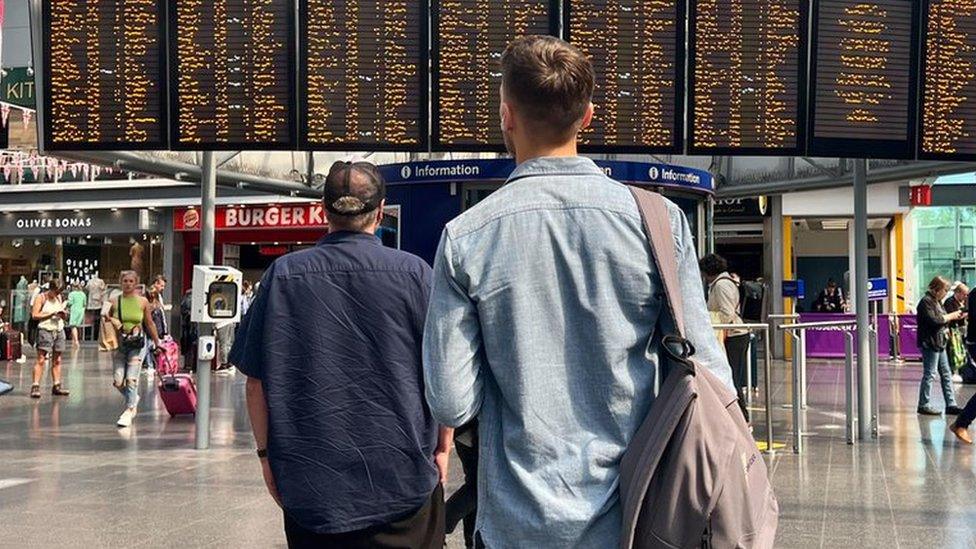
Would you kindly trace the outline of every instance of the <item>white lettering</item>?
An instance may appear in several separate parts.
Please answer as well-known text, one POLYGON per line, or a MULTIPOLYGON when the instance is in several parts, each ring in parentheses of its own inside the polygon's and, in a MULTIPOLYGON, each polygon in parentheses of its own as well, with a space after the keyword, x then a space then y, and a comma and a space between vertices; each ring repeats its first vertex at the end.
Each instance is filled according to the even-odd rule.
POLYGON ((305 209, 300 207, 294 208, 294 221, 296 225, 303 226, 305 225, 305 209))
POLYGON ((309 223, 312 225, 319 226, 326 225, 326 222, 324 218, 324 207, 320 204, 315 204, 311 209, 309 217, 309 223))
POLYGON ((255 209, 252 214, 252 218, 250 226, 258 227, 264 225, 265 211, 261 209, 255 209))
POLYGON ((468 176, 476 176, 480 174, 480 167, 468 165, 438 166, 423 165, 416 168, 416 177, 445 177, 468 176))
POLYGON ((265 221, 268 226, 278 226, 280 223, 280 210, 277 208, 270 208, 265 214, 265 221))
POLYGON ((291 225, 292 219, 291 215, 292 209, 290 208, 283 208, 281 211, 281 215, 280 224, 283 226, 287 226, 291 225))
POLYGON ((235 227, 238 223, 238 210, 231 208, 225 211, 225 227, 235 227))

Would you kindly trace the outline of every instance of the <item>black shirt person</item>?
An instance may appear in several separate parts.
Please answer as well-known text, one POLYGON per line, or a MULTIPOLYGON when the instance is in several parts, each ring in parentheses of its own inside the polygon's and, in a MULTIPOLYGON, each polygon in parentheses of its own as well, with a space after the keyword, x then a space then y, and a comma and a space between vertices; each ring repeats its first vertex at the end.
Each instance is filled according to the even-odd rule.
POLYGON ((279 257, 264 275, 258 296, 243 321, 230 359, 247 377, 247 403, 267 487, 284 511, 286 536, 290 547, 402 547, 440 549, 444 543, 444 494, 452 429, 439 429, 425 401, 422 365, 422 339, 432 279, 432 269, 417 256, 383 246, 375 234, 384 214, 385 184, 372 164, 340 162, 331 169, 324 188, 326 214, 331 232, 311 248, 279 257))
POLYGON ((839 313, 844 312, 844 300, 842 291, 833 279, 829 279, 826 288, 820 292, 813 305, 813 311, 823 313, 839 313))

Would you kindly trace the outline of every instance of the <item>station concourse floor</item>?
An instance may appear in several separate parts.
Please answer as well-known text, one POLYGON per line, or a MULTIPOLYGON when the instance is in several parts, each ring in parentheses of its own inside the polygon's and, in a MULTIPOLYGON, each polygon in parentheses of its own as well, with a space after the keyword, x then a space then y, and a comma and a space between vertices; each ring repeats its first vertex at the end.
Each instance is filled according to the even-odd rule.
MULTIPOLYGON (((265 492, 244 406, 244 375, 215 376, 211 451, 193 451, 193 418, 170 419, 156 397, 153 381, 143 376, 141 410, 132 429, 120 430, 113 425, 122 405, 119 394, 111 387, 110 356, 89 347, 65 355, 65 386, 72 390, 71 397, 55 399, 46 380, 40 402, 28 399, 31 363, 0 362, 0 376, 13 382, 18 389, 0 399, 0 548, 201 547, 285 547, 280 512, 265 492)), ((810 361, 806 448, 800 457, 782 449, 769 459, 770 471, 782 511, 776 547, 815 548, 976 548, 976 448, 959 445, 947 430, 945 418, 915 415, 920 366, 911 363, 903 367, 883 366, 881 373, 881 440, 849 446, 844 441, 844 392, 841 363, 810 361)), ((773 378, 774 439, 788 444, 790 435, 786 367, 777 363, 773 378)), ((455 458, 448 494, 458 487, 462 474, 455 458)), ((764 436, 763 412, 754 410, 757 436, 764 436)), ((962 386, 958 399, 963 405, 974 389, 962 386)), ((449 539, 449 548, 464 547, 457 533, 449 539)))

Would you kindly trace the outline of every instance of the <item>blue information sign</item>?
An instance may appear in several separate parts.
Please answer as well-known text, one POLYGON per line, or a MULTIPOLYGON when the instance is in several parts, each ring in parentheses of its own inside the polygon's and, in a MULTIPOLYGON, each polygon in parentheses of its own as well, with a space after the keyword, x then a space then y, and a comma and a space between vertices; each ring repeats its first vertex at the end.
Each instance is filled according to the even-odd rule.
POLYGON ((888 279, 884 278, 874 278, 869 279, 868 288, 868 300, 882 300, 888 298, 889 294, 888 285, 888 279))
POLYGON ((784 280, 782 286, 783 297, 801 299, 805 299, 805 282, 802 280, 784 280))

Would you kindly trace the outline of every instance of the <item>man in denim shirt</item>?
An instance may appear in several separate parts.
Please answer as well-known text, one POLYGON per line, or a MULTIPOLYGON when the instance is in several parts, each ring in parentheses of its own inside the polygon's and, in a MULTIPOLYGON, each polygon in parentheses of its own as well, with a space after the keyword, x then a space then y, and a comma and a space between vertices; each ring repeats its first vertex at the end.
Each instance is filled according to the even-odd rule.
MULTIPOLYGON (((478 416, 480 425, 478 531, 482 544, 491 548, 524 547, 615 547, 622 521, 617 488, 620 458, 651 405, 660 379, 658 352, 661 337, 674 329, 663 312, 663 290, 634 200, 626 187, 608 178, 591 160, 577 156, 576 135, 591 122, 594 75, 590 62, 574 47, 552 37, 529 37, 512 42, 502 57, 501 122, 506 144, 519 164, 506 186, 446 226, 435 262, 433 289, 425 333, 424 363, 427 398, 436 420, 457 427, 478 416)), ((695 251, 686 219, 676 205, 669 203, 673 235, 680 268, 688 337, 697 349, 696 358, 731 385, 731 372, 709 323, 695 251)))

